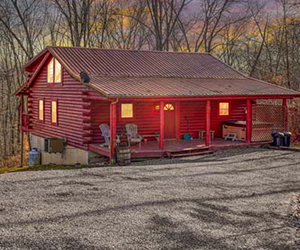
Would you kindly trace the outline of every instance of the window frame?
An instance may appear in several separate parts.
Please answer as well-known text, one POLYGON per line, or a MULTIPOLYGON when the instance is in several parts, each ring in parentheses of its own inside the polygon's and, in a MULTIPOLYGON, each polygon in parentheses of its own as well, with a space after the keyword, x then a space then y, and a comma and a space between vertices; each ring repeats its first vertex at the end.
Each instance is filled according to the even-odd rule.
POLYGON ((38 99, 38 121, 42 123, 45 123, 45 98, 42 98, 38 99), (40 101, 44 102, 43 103, 43 119, 40 119, 40 101))
POLYGON ((175 105, 172 103, 165 103, 164 106, 164 111, 175 111, 175 105), (168 109, 165 109, 167 105, 171 105, 172 107, 172 109, 166 108, 168 109))
POLYGON ((218 101, 217 104, 217 114, 218 118, 229 118, 231 117, 232 109, 232 105, 231 101, 218 101), (220 103, 228 103, 228 115, 221 115, 220 112, 220 103))
POLYGON ((62 85, 63 83, 63 69, 62 65, 56 58, 52 57, 48 63, 47 66, 47 84, 52 85, 62 85), (55 79, 55 67, 57 61, 60 65, 61 73, 61 77, 60 82, 56 82, 55 79), (48 81, 48 77, 49 65, 52 61, 53 59, 53 70, 52 77, 53 81, 51 82, 48 81))
POLYGON ((58 99, 54 98, 50 99, 50 122, 53 126, 54 125, 58 126, 58 99), (56 102, 56 122, 53 122, 52 111, 53 111, 52 108, 52 102, 56 102))
POLYGON ((131 120, 135 118, 135 114, 134 107, 135 106, 133 102, 128 102, 124 103, 121 103, 119 107, 119 112, 120 116, 119 114, 120 119, 124 120, 128 119, 126 120, 131 120), (122 117, 122 105, 124 104, 131 104, 132 106, 132 117, 122 117))

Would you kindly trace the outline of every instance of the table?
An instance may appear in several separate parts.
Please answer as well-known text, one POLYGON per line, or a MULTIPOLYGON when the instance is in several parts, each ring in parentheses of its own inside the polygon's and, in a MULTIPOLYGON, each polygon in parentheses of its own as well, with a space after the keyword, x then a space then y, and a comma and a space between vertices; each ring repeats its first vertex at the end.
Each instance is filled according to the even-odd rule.
MULTIPOLYGON (((202 130, 198 131, 198 139, 201 140, 205 140, 206 135, 206 131, 205 130, 202 130)), ((214 138, 214 131, 212 130, 211 129, 210 134, 211 140, 215 139, 214 138)))
POLYGON ((160 135, 158 134, 149 134, 147 135, 141 135, 142 139, 143 137, 144 142, 147 142, 148 138, 153 138, 154 137, 158 142, 159 140, 160 135))

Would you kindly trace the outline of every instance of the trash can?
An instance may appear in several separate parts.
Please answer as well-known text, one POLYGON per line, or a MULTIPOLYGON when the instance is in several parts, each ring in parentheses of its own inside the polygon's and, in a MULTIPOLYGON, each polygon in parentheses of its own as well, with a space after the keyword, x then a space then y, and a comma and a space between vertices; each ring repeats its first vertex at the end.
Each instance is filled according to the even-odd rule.
POLYGON ((37 148, 33 148, 29 153, 29 166, 32 167, 36 165, 40 165, 41 161, 40 163, 41 156, 40 158, 40 153, 37 148))
POLYGON ((289 132, 285 132, 283 133, 284 135, 283 146, 288 147, 290 147, 291 143, 291 133, 289 132))
POLYGON ((284 134, 282 133, 274 132, 273 134, 272 132, 273 141, 272 145, 278 147, 283 146, 284 140, 284 134))

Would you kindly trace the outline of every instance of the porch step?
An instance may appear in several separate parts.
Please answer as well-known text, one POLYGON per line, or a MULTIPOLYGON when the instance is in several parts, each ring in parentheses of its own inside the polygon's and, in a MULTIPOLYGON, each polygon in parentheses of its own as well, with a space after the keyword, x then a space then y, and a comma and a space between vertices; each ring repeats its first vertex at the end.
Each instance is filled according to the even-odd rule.
POLYGON ((209 151, 209 147, 203 146, 204 147, 190 148, 186 148, 181 150, 167 151, 166 152, 167 156, 170 158, 177 157, 192 156, 206 154, 212 153, 212 151, 209 151))
POLYGON ((203 151, 191 153, 174 153, 176 154, 168 152, 167 153, 168 157, 171 158, 182 157, 195 156, 199 155, 212 154, 213 152, 214 151, 206 150, 208 151, 203 151))

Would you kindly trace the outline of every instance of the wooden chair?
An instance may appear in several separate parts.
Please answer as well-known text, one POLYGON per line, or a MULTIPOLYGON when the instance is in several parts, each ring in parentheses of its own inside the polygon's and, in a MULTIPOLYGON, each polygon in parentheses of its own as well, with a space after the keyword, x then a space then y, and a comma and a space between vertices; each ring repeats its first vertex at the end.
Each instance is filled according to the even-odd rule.
MULTIPOLYGON (((105 143, 99 145, 102 147, 110 147, 110 128, 108 124, 101 124, 99 127, 101 131, 103 138, 104 136, 105 143)), ((120 142, 120 135, 116 135, 116 143, 119 144, 120 142)))
POLYGON ((127 137, 129 145, 130 147, 131 143, 138 143, 140 148, 142 140, 143 139, 141 135, 138 134, 138 129, 136 124, 126 124, 125 127, 126 127, 127 137))
POLYGON ((108 124, 101 124, 99 127, 101 131, 103 138, 104 136, 105 143, 104 143, 99 146, 104 147, 109 147, 110 145, 110 128, 108 124))

